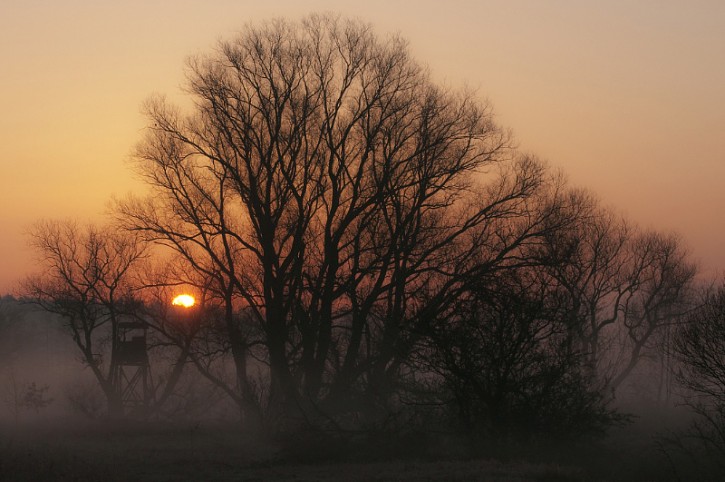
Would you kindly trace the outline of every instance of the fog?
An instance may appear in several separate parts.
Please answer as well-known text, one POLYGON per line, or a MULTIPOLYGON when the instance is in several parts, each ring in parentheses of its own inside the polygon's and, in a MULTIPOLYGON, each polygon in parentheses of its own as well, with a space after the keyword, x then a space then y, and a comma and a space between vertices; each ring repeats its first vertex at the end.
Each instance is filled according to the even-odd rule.
MULTIPOLYGON (((401 429, 335 435, 314 430, 277 435, 253 431, 240 420, 235 404, 190 365, 163 409, 153 413, 130 412, 120 418, 109 419, 103 395, 60 319, 26 302, 4 297, 0 306, 0 346, 3 444, 0 475, 9 480, 168 480, 215 480, 233 477, 281 480, 302 476, 307 480, 422 480, 470 480, 496 473, 504 480, 539 480, 546 476, 565 480, 650 480, 646 478, 698 480, 713 470, 680 450, 678 434, 685 434, 695 416, 683 403, 688 393, 661 369, 661 360, 649 360, 641 365, 618 393, 613 406, 628 418, 596 438, 549 439, 545 446, 535 440, 499 441, 495 444, 471 448, 463 435, 453 430, 416 431, 414 438, 401 429)), ((150 374, 161 387, 174 359, 163 355, 164 347, 151 347, 150 374)))

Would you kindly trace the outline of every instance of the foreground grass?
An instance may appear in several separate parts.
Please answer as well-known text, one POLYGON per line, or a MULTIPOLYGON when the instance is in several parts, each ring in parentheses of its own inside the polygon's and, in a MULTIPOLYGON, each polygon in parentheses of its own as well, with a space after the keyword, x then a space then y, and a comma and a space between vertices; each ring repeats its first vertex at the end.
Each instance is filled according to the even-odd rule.
POLYGON ((251 438, 231 427, 164 426, 128 425, 111 427, 100 426, 8 429, 0 433, 0 480, 25 481, 299 481, 459 481, 542 482, 590 480, 612 481, 677 480, 651 449, 642 444, 636 445, 615 437, 608 445, 560 447, 544 446, 498 452, 465 459, 451 452, 440 458, 408 455, 403 459, 393 453, 389 458, 347 446, 344 452, 336 452, 330 443, 296 443, 293 455, 276 443, 251 438))
POLYGON ((582 480, 580 472, 575 469, 536 464, 510 464, 487 460, 461 461, 395 461, 360 463, 287 464, 282 462, 247 462, 237 459, 225 459, 213 451, 179 452, 168 452, 163 456, 147 456, 131 448, 116 452, 109 448, 96 452, 95 459, 87 459, 89 452, 76 452, 77 448, 45 447, 37 446, 9 453, 4 451, 0 473, 0 480, 31 481, 119 481, 133 480, 154 481, 338 481, 476 481, 480 480, 504 482, 557 481, 582 480))

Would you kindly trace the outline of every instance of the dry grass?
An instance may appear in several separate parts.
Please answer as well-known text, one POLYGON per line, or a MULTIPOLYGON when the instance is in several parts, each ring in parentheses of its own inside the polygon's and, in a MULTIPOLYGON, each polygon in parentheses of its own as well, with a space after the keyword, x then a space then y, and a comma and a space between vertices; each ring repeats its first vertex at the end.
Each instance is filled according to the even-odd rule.
POLYGON ((25 481, 271 481, 433 481, 566 482, 584 480, 663 480, 656 476, 641 475, 647 471, 636 465, 641 456, 651 456, 640 451, 627 458, 628 447, 620 447, 609 453, 578 449, 567 453, 551 447, 549 452, 541 448, 500 456, 469 460, 410 458, 387 460, 376 459, 358 463, 355 451, 340 459, 334 450, 330 458, 318 453, 329 445, 308 446, 310 457, 286 458, 276 444, 252 439, 232 427, 189 427, 127 425, 114 427, 90 426, 82 428, 37 428, 0 432, 0 480, 25 481), (587 456, 577 456, 577 450, 587 456))

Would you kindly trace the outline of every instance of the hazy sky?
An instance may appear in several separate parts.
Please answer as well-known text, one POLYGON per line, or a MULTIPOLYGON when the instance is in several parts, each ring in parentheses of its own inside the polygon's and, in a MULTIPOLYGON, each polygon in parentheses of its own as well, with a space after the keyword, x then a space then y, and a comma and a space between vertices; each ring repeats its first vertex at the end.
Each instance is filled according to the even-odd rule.
POLYGON ((680 233, 708 276, 725 271, 725 1, 624 0, 618 1, 551 0, 439 1, 361 0, 350 2, 320 0, 306 1, 0 0, 0 293, 8 292, 33 266, 24 231, 38 218, 99 219, 111 197, 142 189, 125 162, 144 125, 139 106, 154 91, 180 97, 184 59, 189 55, 210 50, 218 39, 231 37, 247 23, 278 16, 297 18, 314 11, 333 11, 371 22, 381 34, 398 31, 409 40, 416 58, 429 66, 435 78, 452 86, 470 85, 493 104, 500 123, 513 129, 520 146, 566 171, 572 184, 587 187, 642 226, 680 233))

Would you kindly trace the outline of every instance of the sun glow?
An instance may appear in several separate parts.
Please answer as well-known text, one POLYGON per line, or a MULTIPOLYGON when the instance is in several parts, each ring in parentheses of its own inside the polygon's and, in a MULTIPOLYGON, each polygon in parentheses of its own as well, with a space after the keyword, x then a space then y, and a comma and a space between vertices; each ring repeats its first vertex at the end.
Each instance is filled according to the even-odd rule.
POLYGON ((194 306, 195 302, 195 298, 188 294, 181 294, 177 296, 172 300, 172 305, 187 308, 194 306))

